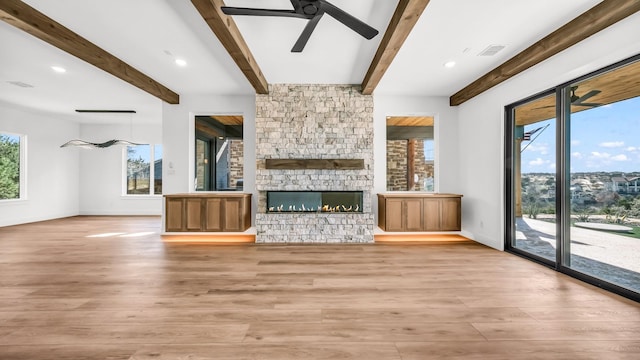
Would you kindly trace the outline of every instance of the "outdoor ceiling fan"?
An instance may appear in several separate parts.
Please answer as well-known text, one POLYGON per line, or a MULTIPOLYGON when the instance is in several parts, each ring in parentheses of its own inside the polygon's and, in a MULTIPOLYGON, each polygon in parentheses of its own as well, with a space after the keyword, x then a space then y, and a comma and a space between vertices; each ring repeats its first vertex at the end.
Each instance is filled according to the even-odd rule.
POLYGON ((576 91, 578 87, 577 85, 571 87, 571 105, 584 106, 595 107, 603 105, 602 103, 585 103, 586 100, 600 93, 600 90, 592 90, 581 96, 576 95, 576 91))
POLYGON ((227 15, 269 16, 298 18, 309 20, 290 52, 302 52, 311 35, 319 21, 325 13, 334 18, 343 24, 367 39, 371 39, 377 35, 378 31, 365 23, 325 0, 290 0, 295 10, 263 9, 245 8, 222 6, 221 11, 227 15))
MULTIPOLYGON (((581 96, 575 95, 578 88, 578 84, 570 88, 571 93, 570 98, 570 104, 577 106, 596 107, 604 105, 603 103, 591 103, 583 102, 590 98, 602 92, 600 90, 594 89, 581 96)), ((555 108, 555 105, 551 105, 545 106, 534 108, 536 109, 555 108)))

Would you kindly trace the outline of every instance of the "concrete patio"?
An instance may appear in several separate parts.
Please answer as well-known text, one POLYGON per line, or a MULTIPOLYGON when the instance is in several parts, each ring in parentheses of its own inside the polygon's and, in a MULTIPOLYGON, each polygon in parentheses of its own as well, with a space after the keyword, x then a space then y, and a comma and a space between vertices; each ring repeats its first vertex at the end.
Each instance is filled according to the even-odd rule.
MULTIPOLYGON (((571 268, 633 290, 640 293, 640 239, 625 236, 613 233, 582 228, 571 227, 571 268)), ((555 260, 556 254, 556 223, 522 217, 516 219, 516 247, 550 260, 555 260)))

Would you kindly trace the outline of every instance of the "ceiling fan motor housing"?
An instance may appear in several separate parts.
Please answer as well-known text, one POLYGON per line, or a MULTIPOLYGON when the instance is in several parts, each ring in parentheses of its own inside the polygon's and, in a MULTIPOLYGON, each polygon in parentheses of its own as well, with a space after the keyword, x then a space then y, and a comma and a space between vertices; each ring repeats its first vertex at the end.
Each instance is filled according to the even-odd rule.
POLYGON ((228 15, 270 16, 296 18, 300 18, 308 20, 307 24, 291 51, 298 52, 302 51, 319 21, 325 13, 332 17, 341 23, 367 39, 371 39, 378 34, 377 30, 327 1, 325 0, 290 0, 294 10, 274 9, 265 9, 245 8, 222 6, 221 8, 222 12, 228 15))
POLYGON ((318 2, 316 1, 309 1, 311 2, 306 2, 306 4, 302 4, 302 8, 304 13, 308 15, 314 15, 318 12, 319 8, 316 3, 318 2))

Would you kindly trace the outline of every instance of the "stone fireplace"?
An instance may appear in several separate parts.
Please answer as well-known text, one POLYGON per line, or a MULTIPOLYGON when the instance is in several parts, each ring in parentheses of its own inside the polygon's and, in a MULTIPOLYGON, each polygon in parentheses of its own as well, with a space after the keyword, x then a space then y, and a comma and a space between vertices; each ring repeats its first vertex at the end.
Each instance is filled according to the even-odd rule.
MULTIPOLYGON (((372 96, 361 94, 359 86, 341 85, 271 84, 269 95, 256 95, 256 156, 257 162, 256 185, 258 192, 258 204, 256 218, 256 243, 362 243, 373 242, 374 219, 371 202, 373 183, 373 101, 372 96), (267 191, 271 200, 283 191, 293 195, 317 193, 335 194, 346 193, 357 193, 358 204, 331 204, 314 201, 305 205, 305 211, 290 211, 295 203, 267 204, 267 191), (273 168, 266 165, 272 159, 290 160, 294 163, 322 163, 323 158, 330 164, 345 159, 362 165, 359 166, 311 167, 299 166, 273 168), (319 205, 333 207, 333 211, 306 211, 319 205)), ((302 204, 298 204, 295 210, 301 210, 302 204)))

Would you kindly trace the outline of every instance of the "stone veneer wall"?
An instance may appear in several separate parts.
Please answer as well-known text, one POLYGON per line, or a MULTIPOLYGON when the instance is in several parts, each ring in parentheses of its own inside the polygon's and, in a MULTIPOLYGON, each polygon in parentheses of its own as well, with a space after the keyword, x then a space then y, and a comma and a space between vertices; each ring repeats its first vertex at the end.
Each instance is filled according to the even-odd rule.
POLYGON ((230 175, 229 188, 236 188, 238 179, 244 179, 243 170, 243 162, 244 154, 243 147, 244 149, 243 140, 238 139, 230 140, 229 147, 229 167, 230 175))
POLYGON ((386 154, 387 162, 387 191, 407 191, 407 140, 387 140, 386 154))
POLYGON ((256 187, 259 193, 256 220, 256 243, 356 243, 373 242, 374 216, 371 208, 373 181, 373 96, 362 95, 359 86, 347 85, 336 85, 270 84, 269 95, 256 95, 256 158, 257 162, 256 187), (363 213, 266 213, 266 191, 274 190, 363 191, 363 213), (364 170, 285 170, 265 169, 265 159, 319 159, 364 159, 364 170))

